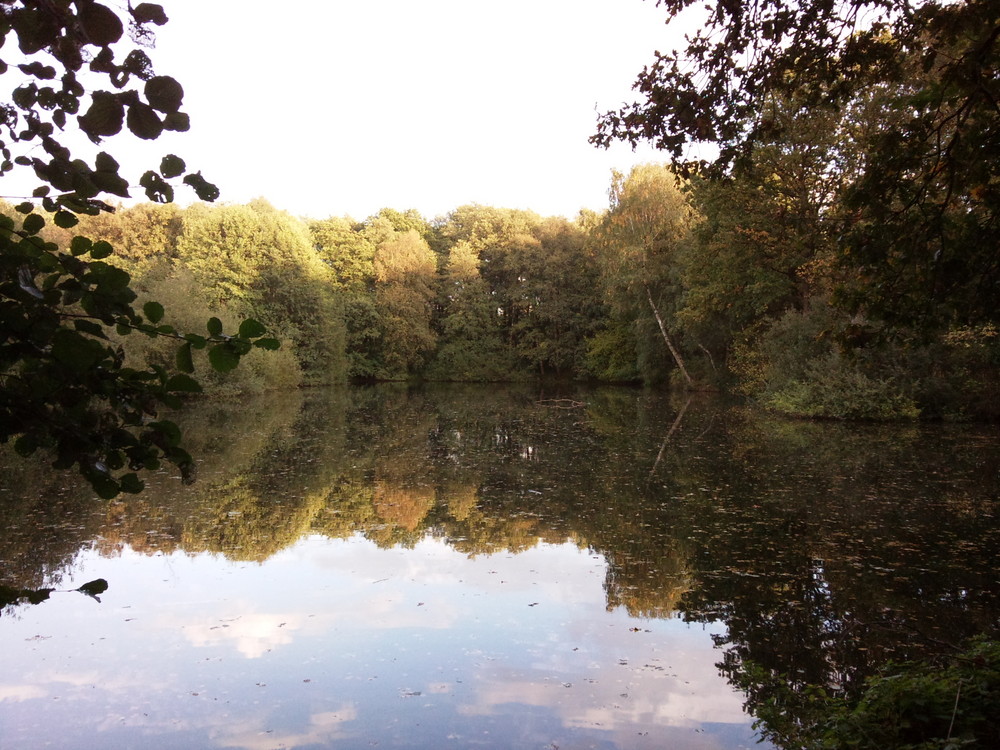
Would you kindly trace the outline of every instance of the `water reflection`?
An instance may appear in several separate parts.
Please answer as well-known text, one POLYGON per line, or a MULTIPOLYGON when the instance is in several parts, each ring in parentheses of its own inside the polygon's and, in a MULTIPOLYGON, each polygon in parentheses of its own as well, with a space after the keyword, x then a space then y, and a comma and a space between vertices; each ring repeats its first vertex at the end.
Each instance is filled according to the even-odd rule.
POLYGON ((20 589, 72 589, 97 577, 111 582, 100 604, 74 594, 4 609, 0 627, 8 668, 0 687, 0 745, 67 747, 151 745, 155 747, 356 747, 375 742, 406 746, 735 748, 754 744, 741 701, 765 698, 744 677, 748 663, 796 681, 853 689, 885 659, 915 656, 998 626, 998 441, 991 430, 952 426, 892 428, 770 421, 711 399, 676 400, 628 389, 546 394, 522 389, 388 387, 302 394, 246 409, 207 407, 188 415, 187 431, 201 460, 199 482, 186 488, 167 475, 154 478, 147 494, 115 503, 96 502, 84 486, 58 486, 42 465, 10 464, 0 496, 0 583, 20 589), (725 684, 726 676, 749 692, 743 697, 725 684))

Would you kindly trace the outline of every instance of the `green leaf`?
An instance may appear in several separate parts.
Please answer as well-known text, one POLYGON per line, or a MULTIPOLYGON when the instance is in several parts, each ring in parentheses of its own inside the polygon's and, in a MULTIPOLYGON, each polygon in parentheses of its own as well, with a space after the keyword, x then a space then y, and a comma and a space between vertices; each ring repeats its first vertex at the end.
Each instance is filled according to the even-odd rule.
POLYGON ((140 49, 134 49, 129 52, 124 61, 121 68, 131 74, 143 80, 148 80, 153 74, 152 63, 147 54, 140 49))
POLYGON ((137 5, 131 12, 134 19, 137 24, 153 23, 153 24, 160 25, 167 23, 168 19, 162 7, 158 4, 144 2, 137 5))
POLYGON ((78 224, 79 220, 76 215, 68 211, 61 210, 55 213, 53 220, 57 227, 68 229, 78 224))
POLYGON ((117 14, 105 6, 98 3, 82 3, 78 16, 81 25, 89 41, 98 46, 106 47, 118 41, 123 33, 123 25, 117 14))
POLYGON ((143 306, 143 311, 146 318, 152 323, 158 323, 163 318, 165 311, 163 305, 155 301, 148 301, 143 306))
MULTIPOLYGON (((128 290, 131 280, 131 276, 125 271, 119 267, 104 263, 95 262, 90 265, 90 274, 97 282, 100 287, 102 292, 106 293, 111 292, 118 292, 128 290)), ((134 299, 134 291, 131 294, 134 299)), ((98 242, 94 247, 97 248, 98 242)))
POLYGON ((209 350, 209 360, 212 367, 218 372, 223 373, 232 371, 238 366, 240 359, 239 354, 232 349, 228 344, 224 343, 215 346, 209 350))
POLYGON ((92 487, 101 499, 108 500, 115 498, 120 492, 119 484, 113 479, 104 475, 93 475, 87 477, 92 487))
POLYGON ((178 349, 176 356, 176 365, 178 369, 185 373, 194 373, 194 368, 192 353, 192 346, 191 342, 187 342, 178 349))
POLYGON ((198 393, 202 391, 201 384, 189 375, 184 373, 180 373, 172 376, 165 385, 166 390, 172 392, 179 392, 198 393))
POLYGON ((123 178, 116 173, 108 172, 95 171, 90 176, 92 182, 99 190, 125 198, 130 198, 129 187, 129 183, 123 178))
POLYGON ((161 160, 160 171, 163 177, 168 179, 177 177, 184 173, 186 166, 185 162, 178 156, 171 154, 166 156, 161 160))
POLYGON ((95 159, 95 167, 97 171, 117 173, 120 165, 112 156, 105 152, 100 152, 95 159))
POLYGON ((151 170, 144 173, 139 181, 140 185, 144 188, 147 196, 151 201, 159 203, 167 203, 172 202, 174 195, 173 187, 164 181, 162 176, 151 170))
POLYGON ((204 349, 207 344, 207 339, 204 337, 197 334, 189 333, 184 335, 185 340, 189 342, 194 349, 204 349))
POLYGON ((52 340, 51 352, 54 359, 79 374, 86 372, 104 358, 106 351, 104 346, 93 339, 83 336, 79 332, 67 329, 60 329, 53 335, 52 340))
POLYGON ((75 236, 70 243, 70 251, 73 256, 78 256, 86 253, 90 251, 93 245, 92 241, 89 238, 81 236, 75 236))
POLYGON ((155 364, 151 364, 150 369, 154 372, 156 376, 159 380, 161 384, 165 384, 169 377, 167 372, 165 368, 161 365, 155 364))
POLYGON ((177 396, 169 392, 165 392, 159 395, 160 402, 168 408, 177 410, 183 408, 183 401, 177 396))
MULTIPOLYGON (((106 580, 101 578, 83 584, 75 590, 90 596, 96 596, 105 592, 108 588, 108 584, 106 580)), ((123 482, 123 490, 124 488, 124 481, 123 482)))
POLYGON ((34 83, 26 85, 20 86, 12 92, 12 99, 17 106, 25 110, 29 110, 33 108, 37 100, 37 87, 34 83))
POLYGON ((177 112, 182 104, 184 92, 182 85, 170 76, 155 76, 145 83, 144 92, 151 107, 166 114, 177 112))
POLYGON ((114 250, 111 244, 102 240, 93 244, 90 251, 91 258, 98 260, 108 257, 113 254, 114 250))
POLYGON ((209 202, 214 202, 220 195, 218 188, 214 184, 210 183, 202 177, 200 172, 192 174, 188 174, 182 181, 193 188, 200 199, 209 202))
POLYGON ((134 473, 128 473, 119 478, 121 491, 132 494, 138 494, 144 489, 145 483, 134 473))
POLYGON ((36 437, 29 435, 21 435, 14 443, 14 449, 21 457, 27 457, 33 454, 39 446, 36 437))
POLYGON ((38 604, 49 599, 50 594, 56 590, 48 587, 35 590, 28 590, 26 593, 27 600, 32 604, 38 604))
POLYGON ((79 319, 74 321, 74 328, 79 331, 86 333, 99 338, 105 339, 107 338, 103 326, 91 320, 79 319))
POLYGON ((124 107, 117 95, 106 91, 97 91, 92 94, 92 102, 86 113, 78 118, 81 128, 90 138, 96 142, 103 136, 111 136, 120 132, 124 123, 125 115, 124 107))
POLYGON ((254 319, 246 319, 240 324, 238 336, 242 338, 256 338, 266 334, 266 327, 254 319))
POLYGON ((45 225, 45 220, 40 214, 30 214, 25 219, 22 226, 23 231, 30 235, 36 235, 45 225))
POLYGON ((155 432, 164 437, 168 445, 173 446, 177 446, 181 440, 182 434, 178 426, 173 422, 169 420, 162 420, 149 423, 148 427, 155 432))
POLYGON ((220 319, 216 317, 213 317, 208 320, 206 325, 208 333, 212 336, 221 336, 223 329, 223 325, 220 319))
POLYGON ((262 338, 254 341, 253 346, 266 350, 278 350, 282 344, 278 339, 272 338, 262 338))
POLYGON ((135 136, 145 140, 154 140, 159 137, 163 129, 163 123, 152 107, 141 102, 136 102, 129 106, 126 123, 129 129, 135 136))
POLYGON ((187 132, 190 128, 190 118, 188 114, 183 112, 175 112, 167 115, 164 119, 164 129, 177 132, 187 132))

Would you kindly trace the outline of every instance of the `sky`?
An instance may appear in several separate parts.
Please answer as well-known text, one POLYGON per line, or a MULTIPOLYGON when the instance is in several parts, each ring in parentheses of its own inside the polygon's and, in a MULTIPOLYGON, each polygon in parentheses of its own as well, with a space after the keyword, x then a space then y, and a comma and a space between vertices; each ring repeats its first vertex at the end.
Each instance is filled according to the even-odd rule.
POLYGON ((588 144, 599 114, 634 99, 631 85, 657 49, 667 52, 682 43, 681 32, 665 27, 666 13, 651 0, 513 0, 497 4, 465 0, 285 0, 160 0, 171 21, 157 31, 156 48, 150 51, 156 73, 174 76, 185 88, 184 110, 192 116, 192 130, 145 145, 141 156, 120 136, 106 144, 124 165, 155 166, 165 153, 176 153, 220 187, 223 201, 238 203, 260 197, 293 214, 318 218, 345 214, 361 220, 383 207, 414 208, 430 220, 468 203, 534 210, 544 216, 575 216, 581 208, 606 209, 612 168, 626 171, 635 163, 666 160, 648 146, 635 152, 625 143, 606 151, 588 144))

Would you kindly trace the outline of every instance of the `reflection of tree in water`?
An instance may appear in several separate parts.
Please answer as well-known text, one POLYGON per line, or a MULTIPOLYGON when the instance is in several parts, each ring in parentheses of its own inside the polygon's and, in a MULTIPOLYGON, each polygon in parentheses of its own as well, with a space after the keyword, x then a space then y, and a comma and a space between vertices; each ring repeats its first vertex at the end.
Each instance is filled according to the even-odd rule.
POLYGON ((678 609, 682 597, 691 587, 692 579, 688 558, 681 544, 668 539, 661 549, 639 549, 636 554, 629 553, 628 549, 610 548, 603 550, 608 565, 604 587, 606 594, 608 611, 623 606, 632 617, 665 618, 672 616, 678 609))
POLYGON ((360 533, 380 546, 411 545, 430 534, 468 555, 525 550, 543 541, 572 543, 605 557, 607 603, 640 617, 665 617, 676 611, 689 621, 723 621, 721 668, 756 701, 765 698, 775 676, 798 689, 813 684, 851 689, 887 659, 917 656, 996 626, 1000 606, 993 563, 1000 552, 996 522, 998 453, 995 440, 969 441, 966 428, 906 428, 769 421, 706 398, 671 400, 646 391, 607 389, 577 393, 581 408, 547 409, 536 391, 523 387, 423 389, 393 386, 308 394, 299 401, 246 410, 202 410, 188 429, 204 457, 199 482, 186 488, 166 477, 152 481, 149 494, 106 505, 63 492, 53 504, 27 496, 0 506, 17 532, 0 540, 0 556, 20 586, 39 585, 93 538, 105 554, 121 549, 222 553, 234 559, 261 560, 310 532, 338 539, 360 533))
POLYGON ((995 518, 997 455, 995 442, 970 451, 960 429, 939 426, 906 430, 874 426, 776 422, 733 415, 725 427, 722 456, 689 500, 698 567, 697 581, 683 603, 684 616, 692 620, 722 620, 727 624, 722 669, 748 693, 751 707, 768 698, 777 683, 801 690, 810 684, 855 694, 865 678, 888 660, 920 658, 946 651, 976 633, 996 633, 1000 608, 992 563, 1000 552, 995 518), (939 457, 950 456, 945 467, 939 457))
POLYGON ((63 472, 52 472, 49 462, 40 452, 27 459, 17 456, 9 446, 0 446, 0 584, 19 589, 36 589, 46 586, 58 586, 64 571, 70 566, 80 550, 99 534, 103 518, 103 504, 96 500, 90 486, 63 472))

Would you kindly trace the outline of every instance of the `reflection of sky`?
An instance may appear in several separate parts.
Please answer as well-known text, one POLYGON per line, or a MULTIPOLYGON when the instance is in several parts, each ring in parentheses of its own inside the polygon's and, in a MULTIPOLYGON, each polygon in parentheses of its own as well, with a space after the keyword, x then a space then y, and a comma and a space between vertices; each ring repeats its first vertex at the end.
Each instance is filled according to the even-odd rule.
POLYGON ((5 669, 0 678, 0 748, 74 748, 294 748, 391 746, 414 747, 471 747, 730 748, 754 746, 755 739, 737 696, 717 674, 709 631, 674 620, 635 620, 621 610, 605 611, 603 559, 570 545, 544 545, 516 555, 505 553, 469 559, 440 542, 427 540, 412 549, 380 550, 367 541, 310 538, 262 563, 234 563, 212 555, 144 557, 128 551, 114 560, 83 554, 66 589, 101 576, 111 584, 100 604, 77 593, 61 593, 0 620, 5 669))

